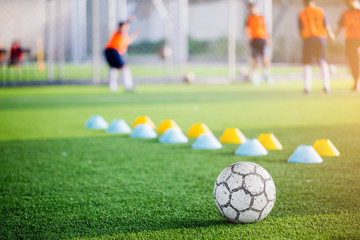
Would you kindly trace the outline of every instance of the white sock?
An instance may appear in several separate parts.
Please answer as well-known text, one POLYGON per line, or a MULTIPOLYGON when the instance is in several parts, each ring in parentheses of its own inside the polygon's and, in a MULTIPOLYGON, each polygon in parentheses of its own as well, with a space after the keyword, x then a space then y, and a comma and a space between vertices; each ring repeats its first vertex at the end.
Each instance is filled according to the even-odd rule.
POLYGON ((118 80, 117 82, 118 74, 118 69, 116 68, 110 68, 109 73, 109 87, 110 91, 114 92, 115 91, 118 89, 118 80))
POLYGON ((272 76, 271 75, 270 67, 264 67, 263 74, 264 72, 264 76, 267 80, 268 79, 272 76))
POLYGON ((326 62, 326 61, 321 60, 323 61, 320 61, 321 71, 323 81, 323 85, 325 90, 330 91, 330 73, 329 66, 326 62))
POLYGON ((259 71, 257 70, 253 70, 251 78, 252 83, 255 85, 259 85, 261 82, 261 75, 259 71))
POLYGON ((312 88, 311 83, 312 85, 312 69, 310 65, 305 65, 303 69, 304 73, 304 79, 305 91, 310 92, 311 92, 312 88))
POLYGON ((252 81, 254 73, 254 69, 250 68, 249 71, 249 80, 252 81))
POLYGON ((122 70, 122 79, 124 86, 125 90, 129 91, 133 90, 134 84, 133 85, 133 80, 131 71, 129 67, 124 67, 122 70))

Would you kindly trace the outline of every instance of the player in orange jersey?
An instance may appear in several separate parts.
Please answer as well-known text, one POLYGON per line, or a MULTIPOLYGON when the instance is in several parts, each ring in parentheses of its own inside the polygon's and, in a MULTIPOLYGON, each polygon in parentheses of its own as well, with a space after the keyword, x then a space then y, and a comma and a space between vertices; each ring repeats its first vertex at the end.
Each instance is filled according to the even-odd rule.
POLYGON ((359 3, 357 0, 344 0, 349 8, 345 11, 344 11, 339 21, 338 29, 335 32, 336 35, 339 35, 343 28, 345 28, 345 49, 354 81, 354 85, 353 89, 356 91, 360 91, 359 78, 359 59, 360 37, 360 11, 358 7, 359 3))
POLYGON ((325 59, 326 43, 326 39, 328 35, 330 39, 334 39, 334 34, 331 29, 330 25, 328 23, 324 12, 322 8, 317 7, 314 0, 304 0, 304 4, 305 8, 300 12, 299 17, 299 33, 303 40, 303 61, 304 67, 305 93, 307 94, 311 92, 312 72, 311 64, 314 56, 320 65, 322 74, 324 90, 325 94, 330 92, 330 73, 328 64, 325 59))
POLYGON ((131 71, 127 65, 124 56, 126 54, 128 46, 133 43, 137 36, 140 31, 136 31, 130 35, 128 34, 129 30, 130 24, 135 18, 135 16, 131 16, 127 21, 119 23, 117 31, 113 34, 106 46, 104 53, 106 59, 110 67, 109 78, 109 85, 110 91, 116 91, 118 87, 117 79, 118 71, 121 70, 122 75, 122 79, 124 86, 125 90, 132 91, 134 86, 131 71))
POLYGON ((249 6, 250 13, 247 18, 246 25, 246 30, 249 40, 252 53, 251 52, 252 58, 252 66, 250 76, 250 78, 253 84, 256 85, 260 84, 261 80, 260 74, 258 70, 258 57, 261 57, 264 69, 264 78, 269 84, 273 83, 270 75, 270 61, 266 53, 266 49, 267 45, 271 43, 271 39, 268 34, 266 28, 266 24, 264 16, 260 15, 256 3, 250 3, 249 6))

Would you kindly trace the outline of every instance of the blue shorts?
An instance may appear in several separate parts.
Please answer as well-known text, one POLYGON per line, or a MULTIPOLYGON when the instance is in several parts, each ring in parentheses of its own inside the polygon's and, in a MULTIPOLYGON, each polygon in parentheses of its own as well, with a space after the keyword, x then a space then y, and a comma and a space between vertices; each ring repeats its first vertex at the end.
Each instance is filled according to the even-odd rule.
POLYGON ((326 40, 325 38, 315 37, 311 37, 313 38, 304 39, 303 44, 303 64, 312 64, 313 60, 313 57, 315 57, 318 64, 321 60, 325 60, 326 44, 326 40))
POLYGON ((107 61, 110 67, 117 68, 121 68, 126 65, 126 63, 123 56, 119 54, 117 50, 116 49, 108 48, 110 49, 105 49, 104 54, 107 61))
POLYGON ((251 40, 250 44, 252 52, 252 56, 255 57, 259 56, 263 56, 265 55, 266 47, 266 40, 264 39, 256 38, 251 40))

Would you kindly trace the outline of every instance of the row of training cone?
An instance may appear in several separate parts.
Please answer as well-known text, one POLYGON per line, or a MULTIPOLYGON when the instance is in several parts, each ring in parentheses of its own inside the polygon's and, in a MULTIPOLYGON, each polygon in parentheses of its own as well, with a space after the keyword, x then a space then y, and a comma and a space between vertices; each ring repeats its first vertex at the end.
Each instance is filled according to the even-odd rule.
MULTIPOLYGON (((138 117, 135 121, 132 126, 134 128, 133 133, 131 129, 123 119, 114 119, 109 126, 102 116, 97 115, 91 117, 86 124, 86 128, 95 129, 107 129, 107 133, 127 134, 132 133, 132 136, 138 138, 154 138, 158 136, 153 129, 155 129, 155 125, 149 117, 145 116, 138 117)), ((187 133, 187 137, 196 138, 202 135, 206 135, 200 138, 195 145, 197 149, 205 148, 210 150, 214 144, 214 149, 219 149, 222 145, 214 141, 214 137, 210 129, 204 123, 198 123, 193 125, 187 133)), ((160 138, 160 142, 167 143, 184 143, 186 137, 182 132, 180 128, 175 121, 170 119, 162 121, 157 131, 160 134, 165 135, 160 138), (164 134, 168 129, 173 129, 166 134, 164 134), (179 141, 175 139, 179 137, 179 141)), ((238 128, 227 128, 219 139, 220 143, 235 144, 243 144, 248 140, 238 128)), ((261 134, 258 139, 265 148, 269 150, 282 149, 282 146, 276 138, 271 134, 261 134)))
MULTIPOLYGON (((236 144, 241 144, 234 154, 244 156, 263 156, 268 154, 268 150, 280 150, 283 148, 281 144, 274 135, 270 133, 262 134, 256 139, 247 139, 238 128, 227 128, 218 141, 206 124, 200 123, 192 125, 186 137, 174 120, 163 120, 157 130, 158 133, 162 134, 158 141, 161 143, 184 143, 188 142, 187 137, 196 138, 195 142, 191 145, 193 149, 206 149, 211 150, 223 148, 221 143, 236 144)), ((86 124, 85 128, 96 129, 107 129, 108 133, 128 134, 131 133, 130 137, 137 138, 156 138, 155 125, 149 117, 145 116, 138 117, 132 125, 133 131, 131 129, 123 119, 116 119, 111 122, 109 127, 107 123, 101 116, 97 115, 91 117, 86 124)), ((339 156, 340 154, 334 145, 327 139, 322 139, 315 142, 313 146, 299 146, 289 159, 288 162, 316 163, 323 162, 320 156, 339 156)))

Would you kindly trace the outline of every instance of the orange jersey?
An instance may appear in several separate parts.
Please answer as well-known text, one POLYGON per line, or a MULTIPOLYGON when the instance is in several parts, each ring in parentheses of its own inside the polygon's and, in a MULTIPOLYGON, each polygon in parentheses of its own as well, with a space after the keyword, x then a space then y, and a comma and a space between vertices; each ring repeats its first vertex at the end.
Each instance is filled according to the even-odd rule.
POLYGON ((339 24, 340 26, 345 28, 345 35, 346 39, 360 39, 360 10, 348 10, 344 12, 341 19, 340 20, 339 24))
POLYGON ((263 16, 259 15, 248 15, 246 26, 248 34, 251 39, 266 39, 267 37, 266 26, 265 19, 263 16))
POLYGON ((316 7, 306 7, 299 15, 299 25, 302 38, 305 39, 313 37, 317 37, 326 38, 327 34, 326 32, 326 28, 327 22, 326 21, 325 14, 322 8, 316 7))
POLYGON ((123 33, 115 32, 106 46, 106 49, 113 48, 111 49, 116 49, 119 53, 120 55, 125 54, 130 43, 130 39, 128 34, 127 33, 123 33))

